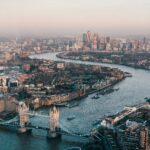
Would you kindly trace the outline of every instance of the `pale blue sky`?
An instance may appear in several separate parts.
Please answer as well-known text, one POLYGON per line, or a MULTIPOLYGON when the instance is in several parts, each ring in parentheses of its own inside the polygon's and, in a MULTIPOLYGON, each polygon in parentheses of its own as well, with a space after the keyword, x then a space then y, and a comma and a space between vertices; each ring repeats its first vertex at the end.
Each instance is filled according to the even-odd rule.
POLYGON ((108 34, 115 34, 113 33, 120 34, 150 34, 150 0, 0 0, 0 33, 21 33, 25 32, 38 33, 47 33, 55 35, 70 34, 76 34, 82 32, 84 32, 89 29, 94 31, 101 32, 108 34))

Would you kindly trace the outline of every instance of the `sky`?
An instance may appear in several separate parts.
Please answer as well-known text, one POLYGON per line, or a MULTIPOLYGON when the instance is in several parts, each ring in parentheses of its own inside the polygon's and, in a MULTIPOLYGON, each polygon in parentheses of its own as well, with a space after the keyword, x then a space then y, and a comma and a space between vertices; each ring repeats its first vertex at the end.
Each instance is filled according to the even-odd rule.
POLYGON ((88 30, 95 32, 110 34, 128 34, 143 35, 145 34, 150 35, 150 0, 0 0, 0 34, 38 34, 61 35, 74 35, 79 34, 88 30))

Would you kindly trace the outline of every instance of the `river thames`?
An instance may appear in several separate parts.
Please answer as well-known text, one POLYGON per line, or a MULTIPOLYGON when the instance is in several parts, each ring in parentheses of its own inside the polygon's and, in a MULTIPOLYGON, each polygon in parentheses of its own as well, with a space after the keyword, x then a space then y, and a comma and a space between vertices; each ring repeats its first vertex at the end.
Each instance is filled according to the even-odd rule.
MULTIPOLYGON (((99 99, 94 99, 90 98, 95 94, 90 95, 83 99, 78 101, 79 106, 72 108, 61 108, 60 113, 60 122, 68 129, 75 132, 86 133, 90 132, 93 127, 93 122, 98 119, 105 115, 112 114, 122 110, 126 106, 137 104, 145 101, 144 98, 146 97, 150 97, 150 71, 143 70, 119 65, 109 64, 94 63, 90 62, 86 62, 71 60, 62 60, 64 61, 76 63, 82 63, 92 65, 96 64, 97 65, 106 66, 114 68, 118 68, 123 71, 131 73, 134 77, 127 78, 115 86, 115 88, 119 88, 119 90, 109 94, 101 96, 99 99), (68 116, 75 116, 75 119, 70 121, 66 121, 68 116)), ((0 150, 35 150, 33 149, 40 150, 62 150, 70 146, 75 145, 81 140, 71 137, 64 136, 61 140, 54 141, 50 141, 46 140, 45 133, 34 131, 32 135, 19 135, 13 132, 8 131, 0 130, 0 150)), ((56 53, 48 53, 46 54, 40 54, 31 56, 31 58, 46 59, 59 61, 63 59, 56 58, 56 53)), ((48 121, 43 120, 36 117, 32 119, 33 123, 38 124, 42 124, 46 126, 48 125, 48 121)), ((48 114, 49 108, 38 110, 45 114, 48 114)))

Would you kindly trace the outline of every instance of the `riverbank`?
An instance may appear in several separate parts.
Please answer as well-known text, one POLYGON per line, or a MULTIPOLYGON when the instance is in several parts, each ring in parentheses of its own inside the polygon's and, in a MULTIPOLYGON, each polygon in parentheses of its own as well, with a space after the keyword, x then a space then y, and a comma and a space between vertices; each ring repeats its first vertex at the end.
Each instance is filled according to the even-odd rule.
POLYGON ((32 102, 27 101, 27 103, 32 104, 32 105, 34 109, 34 110, 38 110, 43 107, 46 107, 56 105, 56 107, 58 103, 59 104, 66 102, 68 103, 74 101, 78 101, 83 99, 91 95, 92 94, 97 93, 97 91, 100 95, 104 95, 108 93, 104 91, 106 91, 110 89, 111 91, 110 93, 114 92, 115 90, 112 88, 120 82, 124 80, 125 78, 121 80, 111 84, 109 84, 105 86, 100 89, 97 89, 89 92, 83 95, 79 96, 75 98, 69 99, 64 99, 66 100, 62 99, 61 101, 61 97, 55 99, 58 99, 53 101, 50 99, 38 99, 37 101, 37 99, 30 101, 32 102))
POLYGON ((123 148, 130 149, 131 147, 134 149, 141 149, 144 140, 145 146, 146 144, 148 148, 150 144, 149 141, 149 139, 150 137, 148 133, 149 133, 149 123, 150 125, 149 118, 150 103, 149 102, 145 102, 140 104, 128 107, 125 107, 123 110, 116 114, 115 115, 107 116, 103 119, 102 119, 98 128, 93 130, 93 136, 95 143, 91 143, 90 145, 93 146, 98 145, 100 144, 96 144, 96 138, 99 137, 99 138, 104 137, 102 140, 102 144, 105 146, 109 145, 109 149, 113 149, 114 146, 117 149, 125 149, 123 148), (107 145, 105 144, 106 142, 107 144, 107 145))
MULTIPOLYGON (((26 85, 25 85, 27 93, 28 93, 36 99, 30 101, 30 103, 35 107, 33 108, 38 108, 44 106, 49 106, 60 103, 72 101, 70 100, 77 100, 87 96, 87 95, 100 91, 102 92, 105 89, 111 87, 115 85, 126 78, 125 73, 117 68, 103 67, 96 65, 87 65, 72 63, 66 63, 62 61, 57 61, 43 60, 45 59, 38 61, 40 62, 39 64, 37 59, 36 61, 36 65, 32 71, 34 75, 31 79, 26 81, 26 85), (38 70, 38 73, 34 72, 38 70)), ((34 64, 32 61, 32 65, 34 64)))
POLYGON ((64 99, 64 95, 63 94, 61 99, 61 96, 57 95, 56 96, 55 100, 54 100, 50 98, 42 99, 38 99, 40 98, 31 101, 30 103, 28 100, 28 103, 35 109, 33 110, 37 110, 43 107, 47 107, 56 105, 57 107, 57 104, 60 104, 65 102, 68 103, 72 101, 78 101, 82 99, 87 97, 89 95, 87 94, 83 94, 85 95, 78 96, 75 98, 71 98, 71 99, 68 97, 64 99))
POLYGON ((137 69, 150 70, 150 61, 149 59, 150 53, 146 52, 140 53, 128 53, 112 52, 114 53, 109 52, 91 51, 84 51, 86 52, 81 51, 77 52, 76 51, 72 52, 66 52, 57 54, 57 57, 61 59, 68 59, 84 61, 100 63, 109 64, 113 64, 125 66, 131 67, 137 69))
POLYGON ((113 87, 125 79, 127 77, 123 77, 122 79, 116 81, 111 83, 112 84, 108 84, 102 87, 97 87, 97 89, 94 89, 89 91, 85 93, 76 93, 76 92, 71 94, 71 93, 66 95, 62 94, 63 95, 53 95, 52 97, 48 97, 43 99, 37 98, 33 100, 28 100, 27 103, 33 107, 31 108, 34 108, 36 110, 42 107, 48 106, 52 106, 58 104, 64 103, 65 102, 78 101, 84 99, 92 94, 99 92, 102 95, 104 95, 106 90, 112 89, 111 92, 111 93, 114 92, 113 87))

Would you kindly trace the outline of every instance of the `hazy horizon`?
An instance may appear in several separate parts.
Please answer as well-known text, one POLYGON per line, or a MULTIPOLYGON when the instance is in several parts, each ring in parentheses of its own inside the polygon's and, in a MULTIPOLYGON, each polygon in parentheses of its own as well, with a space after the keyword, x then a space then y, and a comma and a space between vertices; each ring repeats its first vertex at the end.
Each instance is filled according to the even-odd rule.
POLYGON ((97 32, 114 35, 150 35, 150 0, 88 0, 10 0, 0 0, 0 34, 3 35, 8 34, 17 35, 24 34, 43 35, 62 36, 73 35, 77 35, 90 30, 94 32, 97 32))

